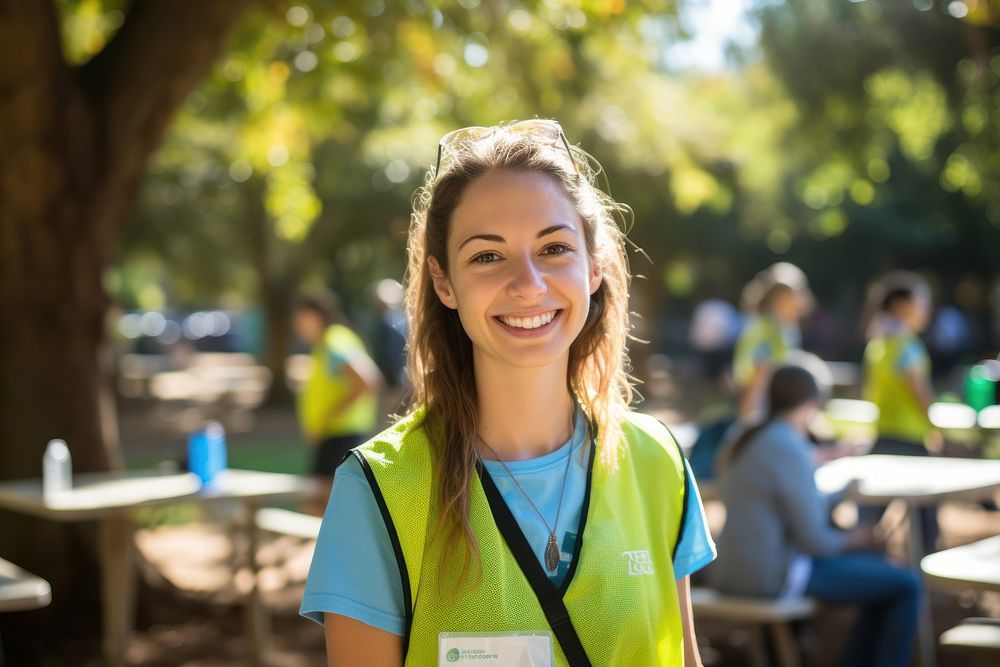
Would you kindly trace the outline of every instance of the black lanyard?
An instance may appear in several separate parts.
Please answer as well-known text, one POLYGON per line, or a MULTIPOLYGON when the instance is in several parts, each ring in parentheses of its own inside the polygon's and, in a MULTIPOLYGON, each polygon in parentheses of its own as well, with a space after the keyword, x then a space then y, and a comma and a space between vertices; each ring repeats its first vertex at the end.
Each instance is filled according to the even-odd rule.
POLYGON ((585 493, 573 558, 565 578, 560 587, 556 587, 546 574, 532 549, 491 477, 482 464, 476 466, 495 522, 514 558, 536 596, 544 614, 571 667, 589 667, 591 663, 575 629, 563 599, 563 595, 568 587, 579 561, 590 500, 592 473, 596 452, 592 439, 590 447, 585 493))

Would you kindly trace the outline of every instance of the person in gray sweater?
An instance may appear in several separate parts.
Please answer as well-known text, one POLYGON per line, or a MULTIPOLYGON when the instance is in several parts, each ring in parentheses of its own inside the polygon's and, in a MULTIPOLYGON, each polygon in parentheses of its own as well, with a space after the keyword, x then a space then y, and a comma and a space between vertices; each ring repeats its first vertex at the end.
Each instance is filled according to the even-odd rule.
POLYGON ((828 603, 860 605, 860 615, 843 652, 842 665, 902 666, 909 663, 922 587, 914 571, 893 565, 871 549, 875 546, 871 527, 863 525, 846 532, 830 523, 830 509, 839 499, 826 496, 816 489, 811 443, 806 438, 806 427, 821 406, 821 394, 814 376, 801 366, 787 365, 775 370, 768 387, 768 418, 750 428, 728 445, 719 458, 719 480, 721 495, 727 511, 726 523, 718 541, 718 559, 711 574, 714 586, 724 593, 743 596, 786 598, 807 595, 828 603))

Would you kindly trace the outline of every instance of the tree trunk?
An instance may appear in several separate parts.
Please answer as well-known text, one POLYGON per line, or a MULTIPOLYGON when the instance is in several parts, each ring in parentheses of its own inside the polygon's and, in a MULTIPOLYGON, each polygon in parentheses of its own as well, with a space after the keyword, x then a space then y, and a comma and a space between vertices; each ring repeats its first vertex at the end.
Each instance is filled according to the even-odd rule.
POLYGON ((287 382, 285 364, 291 349, 292 335, 289 325, 289 321, 293 298, 291 294, 279 289, 262 289, 261 294, 265 324, 265 363, 270 370, 273 378, 267 402, 271 405, 287 405, 292 402, 293 396, 287 382))
MULTIPOLYGON (((161 140, 170 117, 222 49, 224 36, 250 1, 152 0, 130 4, 124 25, 101 52, 81 68, 72 68, 63 61, 57 13, 51 2, 0 0, 0 197, 0 480, 41 476, 41 455, 49 438, 64 438, 69 445, 75 472, 111 470, 122 466, 104 344, 104 321, 107 305, 101 279, 115 252, 120 229, 150 155, 161 140)), ((0 554, 52 581, 55 619, 98 619, 94 604, 98 579, 93 532, 86 524, 69 528, 0 512, 0 554)), ((22 637, 5 633, 5 644, 22 637)))
POLYGON ((278 269, 274 249, 275 239, 264 203, 266 192, 263 181, 256 179, 247 185, 248 195, 245 200, 247 224, 247 252, 257 280, 257 293, 262 309, 264 333, 263 348, 263 363, 271 372, 272 382, 264 404, 272 406, 286 406, 292 402, 293 397, 286 380, 285 363, 291 348, 292 334, 289 324, 296 281, 289 275, 284 275, 278 269))

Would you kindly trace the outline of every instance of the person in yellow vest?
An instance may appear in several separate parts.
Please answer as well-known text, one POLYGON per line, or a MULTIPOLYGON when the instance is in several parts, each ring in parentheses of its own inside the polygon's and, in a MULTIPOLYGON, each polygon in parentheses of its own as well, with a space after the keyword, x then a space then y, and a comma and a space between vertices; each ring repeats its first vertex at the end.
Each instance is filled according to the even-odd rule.
POLYGON ((789 354, 801 346, 800 320, 811 306, 812 298, 805 274, 797 266, 781 261, 760 272, 744 289, 744 305, 753 311, 753 316, 738 338, 734 352, 733 379, 738 391, 737 417, 743 419, 763 412, 767 384, 771 371, 776 365, 788 360, 789 354))
POLYGON ((439 145, 439 162, 415 198, 409 238, 406 298, 409 338, 408 368, 414 394, 410 413, 357 450, 340 468, 330 505, 322 523, 301 606, 301 614, 325 625, 329 664, 400 665, 700 665, 689 598, 689 576, 716 556, 696 487, 679 448, 663 424, 630 410, 631 386, 625 370, 629 280, 622 233, 612 215, 621 208, 595 186, 595 173, 585 153, 570 146, 556 121, 535 120, 488 128, 467 128, 445 135, 439 145))
POLYGON ((303 506, 305 512, 322 515, 329 498, 333 482, 334 471, 351 449, 363 443, 375 431, 380 375, 359 337, 346 325, 334 322, 336 311, 329 301, 319 296, 303 296, 294 304, 293 327, 297 335, 311 347, 310 371, 297 399, 297 411, 303 436, 315 451, 312 468, 313 483, 311 491, 303 506))
MULTIPOLYGON (((895 272, 887 276, 871 290, 869 299, 879 308, 869 327, 869 341, 865 349, 863 362, 864 374, 863 397, 878 406, 877 439, 870 453, 895 455, 928 456, 927 444, 940 444, 940 433, 934 430, 928 416, 928 410, 935 397, 931 383, 931 365, 927 350, 919 335, 928 325, 931 308, 930 289, 918 275, 907 272, 895 272)), ((935 507, 920 510, 922 534, 926 552, 932 552, 939 532, 935 507)), ((877 521, 886 508, 864 508, 863 513, 867 521, 877 521)))

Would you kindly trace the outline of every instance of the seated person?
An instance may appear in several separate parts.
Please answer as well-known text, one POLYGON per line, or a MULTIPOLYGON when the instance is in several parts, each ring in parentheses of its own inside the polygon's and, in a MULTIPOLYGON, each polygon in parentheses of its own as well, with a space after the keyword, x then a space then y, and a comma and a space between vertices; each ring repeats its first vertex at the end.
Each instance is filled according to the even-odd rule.
POLYGON ((916 627, 921 585, 915 572, 889 563, 882 555, 864 550, 875 546, 870 526, 859 526, 847 532, 836 528, 829 520, 832 499, 818 492, 814 479, 815 465, 805 427, 821 406, 821 394, 814 376, 802 367, 785 365, 775 370, 768 387, 768 411, 766 419, 737 437, 720 455, 719 487, 728 515, 718 543, 718 560, 712 575, 714 585, 722 592, 735 595, 786 598, 806 595, 827 603, 861 606, 861 611, 843 653, 841 664, 854 666, 871 665, 885 666, 908 665, 916 627))

